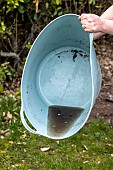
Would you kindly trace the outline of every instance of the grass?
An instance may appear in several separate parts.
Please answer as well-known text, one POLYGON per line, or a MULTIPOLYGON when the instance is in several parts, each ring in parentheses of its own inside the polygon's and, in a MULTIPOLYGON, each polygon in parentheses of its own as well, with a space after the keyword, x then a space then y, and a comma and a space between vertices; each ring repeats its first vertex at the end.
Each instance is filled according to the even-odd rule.
POLYGON ((19 112, 20 108, 20 101, 13 96, 0 96, 0 131, 1 135, 0 144, 0 170, 59 170, 113 170, 113 127, 102 119, 97 119, 92 121, 84 126, 78 133, 67 139, 58 141, 50 139, 40 136, 31 134, 25 130, 20 120, 19 112), (40 149, 47 147, 47 151, 43 151, 40 149))

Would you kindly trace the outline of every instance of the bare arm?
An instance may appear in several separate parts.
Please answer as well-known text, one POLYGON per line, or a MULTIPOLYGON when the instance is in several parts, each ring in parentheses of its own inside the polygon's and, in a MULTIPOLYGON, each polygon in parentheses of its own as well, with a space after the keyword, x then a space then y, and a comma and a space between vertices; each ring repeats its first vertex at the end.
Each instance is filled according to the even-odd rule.
MULTIPOLYGON (((113 20, 113 5, 109 7, 100 17, 104 19, 113 20)), ((94 33, 94 39, 96 39, 104 35, 106 33, 99 32, 98 33, 94 33)), ((113 28, 113 27, 112 26, 112 28, 113 28)))
POLYGON ((79 21, 80 19, 81 21, 82 26, 86 32, 93 32, 94 34, 94 39, 96 39, 107 33, 113 35, 113 5, 107 9, 100 17, 94 14, 83 14, 79 17, 79 21))
POLYGON ((101 18, 108 19, 109 20, 113 20, 113 5, 109 7, 101 16, 101 18))

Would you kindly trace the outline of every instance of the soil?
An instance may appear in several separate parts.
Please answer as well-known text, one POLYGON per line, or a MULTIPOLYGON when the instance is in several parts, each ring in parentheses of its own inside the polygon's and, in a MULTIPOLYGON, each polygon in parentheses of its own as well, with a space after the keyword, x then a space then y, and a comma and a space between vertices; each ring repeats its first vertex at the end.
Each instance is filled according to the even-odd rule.
POLYGON ((105 120, 113 125, 113 36, 109 36, 105 38, 105 37, 102 38, 96 42, 95 47, 96 52, 97 56, 98 59, 100 64, 102 75, 102 87, 99 95, 96 101, 89 117, 89 122, 92 119, 96 118, 100 118, 100 117, 105 119, 105 120))

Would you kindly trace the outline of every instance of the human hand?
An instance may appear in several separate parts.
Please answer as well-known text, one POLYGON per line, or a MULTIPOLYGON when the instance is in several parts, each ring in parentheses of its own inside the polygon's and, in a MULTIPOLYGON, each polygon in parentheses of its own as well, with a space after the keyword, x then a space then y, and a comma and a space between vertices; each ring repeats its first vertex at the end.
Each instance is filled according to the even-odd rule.
POLYGON ((83 14, 78 18, 81 22, 82 26, 86 32, 93 32, 94 33, 103 32, 104 19, 94 14, 83 14))

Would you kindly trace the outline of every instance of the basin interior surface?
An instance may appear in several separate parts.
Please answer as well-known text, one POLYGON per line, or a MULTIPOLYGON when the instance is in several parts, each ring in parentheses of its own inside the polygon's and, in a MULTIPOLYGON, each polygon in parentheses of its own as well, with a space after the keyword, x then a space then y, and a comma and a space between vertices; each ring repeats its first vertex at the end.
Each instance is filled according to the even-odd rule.
POLYGON ((58 105, 71 106, 82 107, 90 100, 91 96, 91 72, 89 54, 85 51, 78 48, 72 47, 63 47, 58 49, 57 49, 48 54, 42 61, 38 69, 36 79, 37 89, 42 99, 48 105, 58 105))

